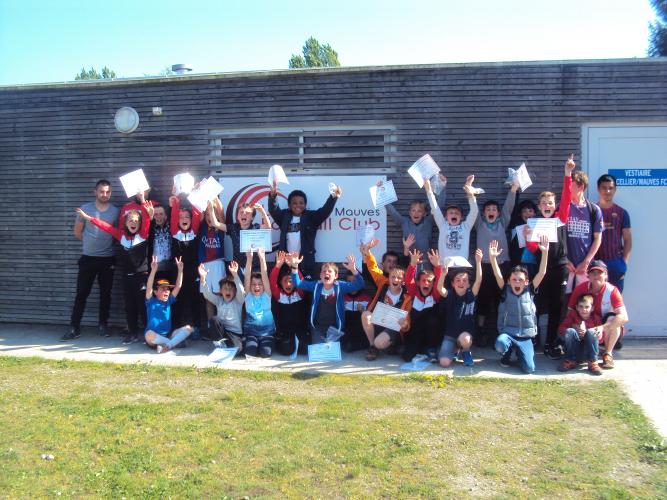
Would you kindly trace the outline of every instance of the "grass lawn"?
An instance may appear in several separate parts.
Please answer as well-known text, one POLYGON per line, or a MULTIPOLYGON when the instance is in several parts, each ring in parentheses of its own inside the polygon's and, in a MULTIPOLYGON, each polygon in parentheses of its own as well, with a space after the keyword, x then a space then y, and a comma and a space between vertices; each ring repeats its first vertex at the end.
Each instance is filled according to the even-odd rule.
POLYGON ((429 497, 458 496, 630 498, 667 496, 667 463, 664 445, 637 406, 628 400, 613 382, 586 382, 494 380, 438 376, 374 377, 324 375, 320 376, 117 365, 2 357, 0 361, 0 495, 4 497, 86 496, 137 497, 429 497))

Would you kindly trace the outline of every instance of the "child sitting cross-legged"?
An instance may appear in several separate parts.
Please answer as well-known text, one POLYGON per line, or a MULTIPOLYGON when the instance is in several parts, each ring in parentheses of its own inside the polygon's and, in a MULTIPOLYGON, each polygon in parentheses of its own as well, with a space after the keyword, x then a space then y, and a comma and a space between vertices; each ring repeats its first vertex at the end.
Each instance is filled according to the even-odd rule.
POLYGON ((368 244, 362 244, 360 248, 365 263, 377 287, 377 291, 367 310, 361 313, 361 323, 370 345, 366 358, 369 362, 377 359, 380 350, 384 350, 396 345, 400 342, 402 334, 409 330, 409 316, 399 320, 400 331, 395 330, 376 325, 371 322, 372 312, 378 302, 410 312, 412 299, 405 288, 405 270, 400 267, 394 267, 387 276, 380 270, 368 244))
POLYGON ((314 344, 326 342, 329 328, 336 329, 342 336, 345 322, 345 309, 344 298, 346 294, 363 288, 364 284, 363 279, 355 266, 355 259, 354 255, 348 255, 342 266, 354 275, 354 280, 350 282, 338 280, 338 266, 332 262, 322 263, 319 280, 303 279, 299 276, 298 269, 303 257, 294 253, 288 255, 287 261, 292 271, 292 280, 296 287, 312 293, 312 301, 309 313, 309 327, 314 344))
POLYGON ((213 292, 207 284, 208 271, 204 264, 200 264, 198 270, 200 278, 200 290, 206 299, 216 307, 216 313, 211 319, 211 324, 215 332, 215 336, 223 342, 226 347, 236 347, 241 353, 242 347, 242 311, 246 294, 238 273, 239 267, 237 261, 230 261, 229 270, 233 278, 231 281, 228 276, 219 281, 219 293, 213 292))
POLYGON ((598 364, 599 342, 602 337, 603 330, 601 317, 594 313, 593 303, 595 298, 589 294, 585 294, 578 297, 575 310, 569 310, 559 327, 559 334, 564 340, 566 348, 565 356, 558 369, 562 372, 568 371, 577 367, 579 362, 585 359, 588 363, 588 371, 593 375, 602 375, 602 370, 598 364))
POLYGON ((501 366, 509 366, 509 359, 512 349, 516 349, 522 371, 532 374, 535 370, 534 349, 532 340, 537 334, 537 326, 536 309, 534 301, 535 291, 542 281, 546 271, 549 243, 548 238, 543 235, 538 246, 542 252, 539 269, 531 284, 528 275, 528 271, 522 266, 516 266, 511 269, 508 281, 505 284, 497 259, 500 253, 498 241, 492 241, 489 246, 489 255, 497 286, 502 289, 497 324, 499 334, 495 344, 496 351, 502 354, 501 366))
POLYGON ((475 254, 476 268, 476 279, 471 288, 469 284, 469 276, 467 271, 460 269, 453 274, 451 288, 445 288, 444 284, 447 268, 445 267, 440 275, 437 285, 438 290, 442 298, 438 305, 446 321, 443 339, 438 356, 439 364, 443 367, 448 367, 457 355, 458 350, 462 351, 464 365, 473 366, 474 361, 470 350, 473 339, 472 334, 474 330, 475 323, 474 319, 476 298, 479 292, 482 281, 482 262, 483 254, 481 250, 477 249, 475 254))
POLYGON ((252 273, 253 250, 247 252, 247 257, 245 275, 245 287, 247 291, 245 299, 246 316, 243 327, 244 339, 244 353, 249 356, 270 357, 273 352, 275 341, 275 325, 271 305, 270 283, 267 272, 267 268, 264 250, 260 248, 257 252, 260 265, 260 273, 252 273))
POLYGON ((146 301, 147 319, 145 334, 146 343, 152 347, 156 347, 158 353, 163 353, 172 349, 181 343, 193 332, 190 325, 183 326, 171 332, 171 306, 176 300, 181 288, 183 279, 183 264, 181 259, 175 259, 178 272, 175 286, 171 285, 167 279, 161 279, 157 281, 155 291, 153 290, 154 280, 158 267, 158 259, 154 255, 151 262, 151 271, 148 278, 145 297, 146 301))

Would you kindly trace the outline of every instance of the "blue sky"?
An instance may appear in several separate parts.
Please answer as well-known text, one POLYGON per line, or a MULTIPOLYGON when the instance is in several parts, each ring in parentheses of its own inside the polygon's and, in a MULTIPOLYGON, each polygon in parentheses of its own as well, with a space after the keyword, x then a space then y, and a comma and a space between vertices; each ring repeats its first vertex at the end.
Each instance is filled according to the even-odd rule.
POLYGON ((292 53, 300 53, 304 41, 311 35, 336 49, 343 66, 469 62, 646 57, 648 24, 654 17, 648 0, 485 0, 363 1, 340 0, 318 2, 251 0, 240 1, 189 0, 0 0, 0 85, 72 80, 82 67, 110 67, 121 77, 138 77, 157 74, 172 63, 191 63, 197 73, 279 69, 285 69, 292 53))

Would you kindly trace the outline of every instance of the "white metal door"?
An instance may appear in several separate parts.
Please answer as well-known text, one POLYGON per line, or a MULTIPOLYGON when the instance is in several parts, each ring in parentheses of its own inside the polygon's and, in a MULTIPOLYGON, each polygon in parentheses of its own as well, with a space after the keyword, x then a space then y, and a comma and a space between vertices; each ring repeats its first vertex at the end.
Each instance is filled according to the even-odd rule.
POLYGON ((619 181, 615 202, 629 212, 632 225, 633 247, 623 295, 630 319, 628 327, 630 333, 641 336, 667 336, 667 124, 590 124, 582 127, 583 167, 588 173, 590 180, 588 196, 593 202, 598 200, 596 181, 601 174, 613 173, 619 181))

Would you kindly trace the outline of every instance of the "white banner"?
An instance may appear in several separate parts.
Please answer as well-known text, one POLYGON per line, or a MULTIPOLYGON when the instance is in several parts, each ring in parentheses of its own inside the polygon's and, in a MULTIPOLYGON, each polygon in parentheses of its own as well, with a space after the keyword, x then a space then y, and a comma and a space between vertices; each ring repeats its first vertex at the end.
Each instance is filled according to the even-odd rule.
MULTIPOLYGON (((386 250, 386 213, 384 209, 375 209, 370 198, 368 186, 377 183, 378 176, 295 176, 290 177, 290 185, 279 185, 278 204, 280 208, 287 208, 287 197, 292 190, 298 189, 304 191, 307 197, 307 210, 318 210, 326 201, 329 196, 328 186, 331 181, 342 188, 342 196, 337 202, 330 217, 325 220, 318 231, 316 241, 316 258, 318 262, 343 262, 349 253, 358 253, 356 246, 357 229, 366 225, 372 226, 375 230, 375 237, 380 238, 380 244, 373 250, 378 259, 386 250)), ((236 222, 236 209, 245 203, 261 203, 268 212, 268 194, 270 189, 265 177, 233 177, 217 176, 217 180, 226 187, 220 196, 225 212, 225 220, 227 224, 236 222)), ((275 249, 279 241, 279 231, 275 225, 272 239, 275 249)), ((226 258, 231 258, 231 242, 226 238, 226 258)), ((261 223, 260 214, 256 215, 255 222, 261 223)), ((381 180, 386 181, 386 176, 380 176, 381 180)))

